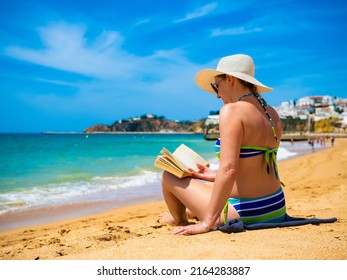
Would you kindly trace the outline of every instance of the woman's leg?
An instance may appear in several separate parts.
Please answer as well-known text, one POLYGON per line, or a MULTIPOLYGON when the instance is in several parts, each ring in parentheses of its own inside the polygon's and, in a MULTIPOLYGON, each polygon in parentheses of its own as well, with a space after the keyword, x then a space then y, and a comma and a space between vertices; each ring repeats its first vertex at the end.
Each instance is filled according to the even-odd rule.
MULTIPOLYGON (((188 222, 186 211, 188 208, 199 220, 203 220, 206 215, 212 194, 213 186, 204 183, 191 177, 180 179, 167 172, 163 172, 162 181, 163 196, 176 225, 182 225, 188 222)), ((228 219, 233 219, 239 217, 234 208, 229 205, 228 214, 228 219)), ((217 221, 215 226, 223 224, 223 217, 221 213, 221 218, 217 221)))

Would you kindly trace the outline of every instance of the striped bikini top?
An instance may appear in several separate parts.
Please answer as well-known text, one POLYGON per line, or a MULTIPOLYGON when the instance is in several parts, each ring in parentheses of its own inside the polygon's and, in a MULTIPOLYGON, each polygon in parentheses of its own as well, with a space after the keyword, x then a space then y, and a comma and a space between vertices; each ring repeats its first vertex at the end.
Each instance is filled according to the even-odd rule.
MULTIPOLYGON (((272 148, 268 148, 256 146, 246 145, 245 146, 241 146, 240 151, 240 158, 247 158, 260 155, 265 153, 265 158, 267 165, 267 173, 270 174, 270 164, 272 163, 274 170, 276 178, 278 179, 278 171, 276 159, 278 147, 272 148)), ((268 106, 265 100, 257 93, 251 93, 242 96, 238 101, 239 101, 248 96, 255 96, 259 102, 262 106, 266 114, 269 119, 276 142, 278 142, 278 139, 275 130, 273 121, 266 108, 268 106)), ((220 137, 216 142, 215 147, 215 151, 218 158, 220 158, 220 142, 221 144, 220 137)))

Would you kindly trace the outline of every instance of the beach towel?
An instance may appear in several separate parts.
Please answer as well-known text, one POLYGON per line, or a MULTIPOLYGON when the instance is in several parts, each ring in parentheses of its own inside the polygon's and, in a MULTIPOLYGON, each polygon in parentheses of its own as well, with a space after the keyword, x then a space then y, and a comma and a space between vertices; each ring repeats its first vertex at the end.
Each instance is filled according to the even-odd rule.
POLYGON ((235 233, 242 232, 246 230, 252 230, 272 228, 283 227, 301 226, 302 225, 313 224, 317 225, 323 223, 333 223, 337 221, 337 218, 329 218, 325 219, 315 218, 302 218, 292 217, 286 214, 286 218, 283 222, 269 223, 258 223, 247 225, 241 221, 235 220, 229 220, 225 225, 217 227, 217 229, 223 232, 228 233, 235 233))

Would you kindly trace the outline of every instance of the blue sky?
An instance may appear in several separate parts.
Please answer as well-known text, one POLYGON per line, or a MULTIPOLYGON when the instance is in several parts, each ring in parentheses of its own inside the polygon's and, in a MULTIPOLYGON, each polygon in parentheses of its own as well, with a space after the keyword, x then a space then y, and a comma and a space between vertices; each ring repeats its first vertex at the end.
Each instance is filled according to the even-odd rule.
POLYGON ((206 117, 210 110, 218 110, 222 104, 214 96, 199 89, 194 82, 194 76, 200 69, 215 68, 220 57, 232 54, 243 53, 251 55, 256 63, 256 77, 265 84, 274 88, 273 92, 263 94, 270 105, 277 106, 280 102, 311 95, 329 95, 346 97, 347 4, 342 1, 301 1, 257 1, 248 0, 228 1, 183 0, 171 1, 133 1, 103 0, 94 1, 40 0, 5 0, 0 2, 0 132, 82 131, 86 127, 97 124, 110 124, 118 120, 150 113, 170 119, 187 120, 196 120, 206 117))

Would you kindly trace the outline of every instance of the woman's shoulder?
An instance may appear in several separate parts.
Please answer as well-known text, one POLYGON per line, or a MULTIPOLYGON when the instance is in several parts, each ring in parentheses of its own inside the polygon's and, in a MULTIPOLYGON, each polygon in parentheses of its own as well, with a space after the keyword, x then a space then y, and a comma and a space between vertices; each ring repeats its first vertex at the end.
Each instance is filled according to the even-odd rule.
POLYGON ((244 106, 240 106, 239 104, 235 103, 229 103, 224 105, 223 105, 220 111, 219 115, 219 119, 220 129, 222 128, 220 127, 232 127, 236 129, 238 127, 243 126, 243 124, 251 112, 244 108, 244 106))
POLYGON ((245 116, 248 116, 254 112, 254 107, 253 105, 246 102, 237 102, 235 103, 228 103, 223 105, 220 111, 220 118, 224 118, 222 117, 224 116, 228 118, 231 117, 241 119, 245 116))
POLYGON ((246 106, 240 102, 235 102, 237 103, 227 103, 222 106, 220 112, 220 114, 232 112, 245 110, 246 108, 246 106))

